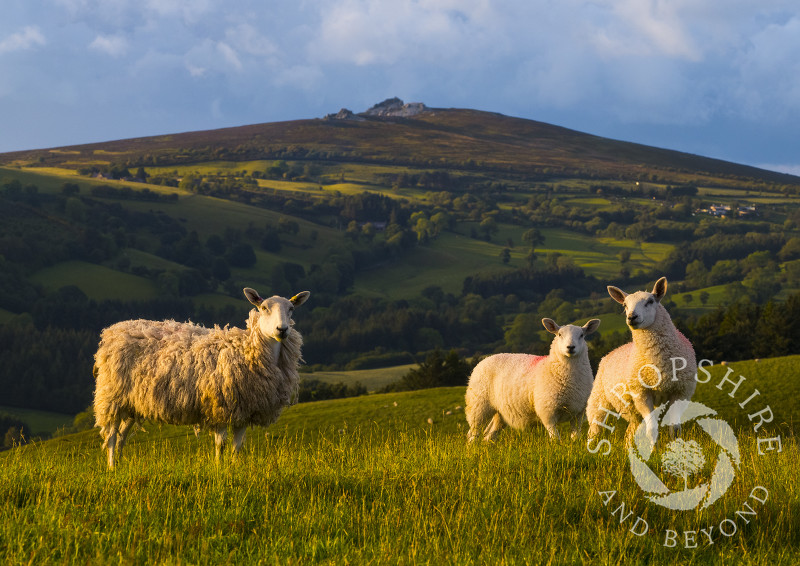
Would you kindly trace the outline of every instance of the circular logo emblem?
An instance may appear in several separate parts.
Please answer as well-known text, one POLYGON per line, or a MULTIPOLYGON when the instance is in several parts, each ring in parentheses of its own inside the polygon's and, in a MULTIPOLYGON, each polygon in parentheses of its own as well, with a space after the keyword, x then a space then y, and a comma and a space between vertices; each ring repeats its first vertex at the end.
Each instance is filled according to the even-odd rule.
POLYGON ((629 460, 634 478, 649 500, 657 504, 673 510, 689 510, 697 508, 707 508, 724 494, 733 482, 735 470, 741 464, 738 442, 730 426, 720 418, 711 418, 718 413, 703 404, 681 399, 668 406, 662 405, 640 424, 635 433, 633 443, 628 449, 629 460), (688 488, 688 478, 705 468, 706 458, 700 445, 694 440, 673 439, 661 457, 661 469, 667 473, 683 479, 684 489, 680 491, 671 491, 652 470, 648 462, 653 454, 654 446, 648 435, 648 426, 655 419, 659 428, 681 426, 694 422, 709 436, 719 450, 711 477, 707 482, 688 488))

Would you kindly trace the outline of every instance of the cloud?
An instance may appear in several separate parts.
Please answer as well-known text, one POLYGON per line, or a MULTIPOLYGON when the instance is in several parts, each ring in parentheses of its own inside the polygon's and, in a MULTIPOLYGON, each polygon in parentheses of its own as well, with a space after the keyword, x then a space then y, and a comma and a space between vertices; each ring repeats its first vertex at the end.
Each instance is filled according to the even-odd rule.
POLYGON ((471 47, 476 42, 483 44, 481 30, 495 19, 493 10, 487 2, 472 0, 458 2, 443 0, 400 0, 392 3, 375 0, 344 0, 330 3, 320 10, 321 20, 318 39, 311 43, 310 49, 314 57, 324 61, 340 61, 360 66, 393 64, 408 58, 429 62, 437 59, 442 62, 476 51, 471 47))
POLYGON ((242 70, 243 66, 235 50, 226 43, 224 42, 217 42, 217 49, 222 55, 225 61, 233 68, 238 71, 242 70))
POLYGON ((665 2, 657 0, 612 0, 607 2, 609 13, 605 19, 604 24, 598 25, 593 40, 595 44, 605 56, 654 55, 662 55, 694 61, 701 59, 701 51, 687 28, 685 15, 687 4, 680 1, 665 2))
POLYGON ((92 49, 103 52, 113 57, 118 57, 125 54, 128 49, 128 42, 124 37, 118 36, 106 36, 98 35, 89 46, 92 49))
POLYGON ((785 120, 789 116, 800 116, 800 59, 797 55, 800 51, 800 17, 794 17, 782 23, 773 23, 760 30, 750 38, 747 47, 740 52, 736 62, 738 74, 736 97, 745 112, 750 113, 753 118, 778 122, 785 120))
POLYGON ((0 55, 7 53, 32 49, 36 47, 44 46, 46 43, 45 37, 37 26, 26 26, 22 31, 13 34, 0 41, 0 55))

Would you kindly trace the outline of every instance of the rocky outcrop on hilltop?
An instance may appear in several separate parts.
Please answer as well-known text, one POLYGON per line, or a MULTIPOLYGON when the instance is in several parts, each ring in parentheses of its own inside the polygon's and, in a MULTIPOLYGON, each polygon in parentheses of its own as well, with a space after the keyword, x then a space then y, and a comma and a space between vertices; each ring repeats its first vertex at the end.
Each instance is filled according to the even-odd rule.
POLYGON ((420 102, 404 103, 401 99, 394 97, 383 101, 371 107, 362 115, 377 117, 411 117, 430 110, 425 104, 420 102))
POLYGON ((326 120, 346 120, 363 121, 364 118, 354 113, 350 109, 342 108, 336 113, 327 114, 324 118, 326 120))

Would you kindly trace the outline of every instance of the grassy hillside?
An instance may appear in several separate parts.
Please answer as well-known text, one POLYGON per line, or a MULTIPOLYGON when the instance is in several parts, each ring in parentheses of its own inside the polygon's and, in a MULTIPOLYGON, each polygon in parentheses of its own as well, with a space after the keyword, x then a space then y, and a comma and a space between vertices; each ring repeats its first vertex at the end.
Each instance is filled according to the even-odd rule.
POLYGON ((343 161, 361 161, 426 166, 434 163, 476 169, 487 169, 529 174, 547 171, 600 172, 607 177, 639 177, 643 168, 669 177, 678 182, 692 175, 721 178, 735 176, 781 183, 797 181, 793 177, 707 158, 602 138, 539 122, 472 110, 438 109, 411 119, 321 120, 300 120, 190 133, 124 140, 64 148, 11 153, 0 156, 0 162, 7 164, 35 164, 39 166, 64 166, 74 168, 89 164, 105 164, 111 161, 165 161, 169 164, 217 160, 226 156, 236 156, 236 162, 273 158, 281 152, 330 157, 343 161))
MULTIPOLYGON (((0 454, 0 557, 6 562, 188 562, 202 564, 220 562, 462 564, 508 563, 649 564, 700 563, 795 564, 800 557, 800 540, 795 526, 800 519, 800 502, 792 474, 800 463, 800 452, 794 438, 783 431, 783 452, 758 456, 753 432, 736 429, 743 462, 729 491, 708 510, 675 512, 649 503, 633 480, 621 441, 609 457, 590 454, 582 442, 550 442, 541 428, 523 434, 505 430, 497 444, 466 447, 462 388, 449 388, 302 404, 291 408, 270 429, 250 429, 242 457, 214 466, 212 441, 206 433, 195 439, 189 427, 148 426, 134 436, 123 461, 113 473, 106 470, 95 430, 0 454), (698 533, 697 548, 665 547, 666 531, 697 531, 714 526, 712 546, 698 533), (770 495, 763 504, 748 498, 755 485, 765 486, 770 495), (648 522, 648 532, 641 537, 630 533, 636 516, 648 522), (729 518, 737 527, 735 536, 718 535, 719 524, 729 518), (616 490, 612 503, 605 507, 600 492, 616 490), (620 524, 620 501, 634 514, 620 524), (756 516, 736 516, 748 500, 756 516)), ((735 366, 779 413, 795 416, 794 392, 780 389, 795 374, 799 357, 739 364, 735 366)), ((698 399, 711 405, 722 400, 712 381, 698 389, 698 399)), ((685 434, 698 440, 709 455, 716 447, 688 429, 685 434)), ((739 408, 719 407, 723 418, 739 408)))

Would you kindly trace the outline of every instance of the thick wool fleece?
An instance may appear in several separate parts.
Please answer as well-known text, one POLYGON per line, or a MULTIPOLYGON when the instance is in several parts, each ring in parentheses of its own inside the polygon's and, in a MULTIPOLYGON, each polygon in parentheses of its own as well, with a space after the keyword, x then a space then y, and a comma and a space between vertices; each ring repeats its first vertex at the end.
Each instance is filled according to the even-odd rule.
POLYGON ((95 361, 96 384, 94 406, 97 427, 106 427, 127 418, 143 418, 170 424, 200 424, 213 428, 228 426, 269 425, 276 420, 284 408, 296 399, 299 380, 298 367, 301 360, 302 336, 292 327, 281 344, 278 359, 273 359, 273 340, 265 339, 258 329, 258 310, 251 310, 246 330, 234 327, 208 328, 191 323, 168 321, 131 320, 118 323, 103 330, 95 361))
POLYGON ((602 408, 620 413, 628 422, 639 420, 639 415, 631 397, 652 394, 653 405, 657 406, 668 401, 691 398, 695 389, 696 361, 694 349, 689 341, 674 325, 666 309, 658 302, 654 323, 646 329, 632 329, 632 342, 616 348, 601 360, 587 407, 587 417, 590 423, 594 420, 603 421, 602 408), (673 362, 670 358, 676 358, 675 367, 683 367, 683 359, 687 366, 673 373, 673 362), (657 373, 648 364, 657 367, 661 374, 660 384, 657 373), (643 383, 656 387, 646 387, 643 383))
POLYGON ((497 412, 506 424, 516 429, 526 429, 539 420, 550 430, 557 424, 568 420, 581 418, 592 388, 592 373, 586 349, 580 355, 569 358, 555 351, 555 340, 548 356, 538 356, 523 354, 496 354, 481 361, 473 370, 466 394, 466 414, 473 434, 480 434, 484 426, 497 412))

